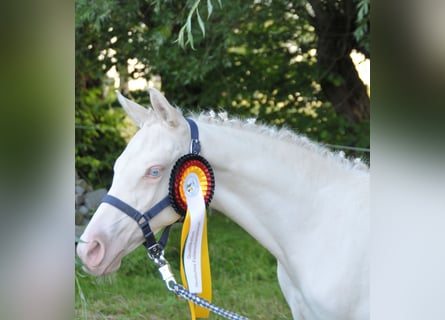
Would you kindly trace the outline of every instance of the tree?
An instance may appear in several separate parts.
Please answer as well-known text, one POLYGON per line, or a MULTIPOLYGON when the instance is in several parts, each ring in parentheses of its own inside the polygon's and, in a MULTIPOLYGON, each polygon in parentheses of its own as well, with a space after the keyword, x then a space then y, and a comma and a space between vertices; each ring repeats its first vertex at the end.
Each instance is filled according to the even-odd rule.
POLYGON ((350 56, 352 49, 362 52, 366 57, 370 58, 369 45, 364 46, 358 42, 354 34, 357 27, 357 18, 358 8, 356 3, 352 0, 343 0, 339 1, 325 0, 308 0, 313 10, 311 17, 311 22, 314 26, 318 37, 317 46, 317 51, 318 63, 323 74, 320 78, 320 82, 324 92, 336 111, 342 114, 351 122, 360 122, 364 120, 369 120, 370 108, 370 100, 365 86, 359 77, 354 65, 350 56))
MULTIPOLYGON (((307 12, 306 18, 315 29, 317 36, 317 60, 320 71, 318 78, 324 93, 337 112, 343 115, 351 122, 359 122, 369 119, 370 100, 367 93, 367 88, 360 79, 350 56, 352 48, 370 58, 369 43, 369 0, 361 0, 357 2, 353 0, 308 0, 309 6, 302 7, 303 1, 299 5, 294 2, 282 1, 285 5, 283 12, 294 13, 290 10, 295 6, 297 13, 307 12)), ((204 37, 205 33, 204 24, 198 10, 201 0, 195 0, 187 19, 187 23, 181 28, 178 41, 183 48, 189 43, 193 48, 193 35, 191 31, 191 19, 195 13, 204 37), (188 30, 186 43, 184 39, 185 30, 188 30)), ((209 15, 213 10, 209 10, 209 15)))
MULTIPOLYGON (((118 121, 102 116, 119 107, 114 98, 105 74, 110 68, 115 67, 121 76, 121 90, 126 91, 125 83, 128 78, 159 76, 162 80, 162 89, 170 100, 185 109, 224 109, 232 115, 256 118, 260 121, 280 126, 285 125, 307 135, 311 138, 325 143, 369 147, 369 102, 364 85, 360 82, 349 56, 351 48, 364 51, 367 44, 367 14, 357 20, 357 4, 352 4, 352 0, 333 1, 335 6, 320 2, 324 11, 315 10, 316 1, 242 1, 235 4, 223 1, 193 1, 189 3, 169 0, 152 2, 143 0, 130 1, 76 0, 76 119, 80 127, 93 109, 96 115, 89 125, 97 126, 106 118, 114 127, 118 121), (327 32, 328 26, 340 28, 344 49, 335 51, 334 59, 325 53, 335 44, 327 32), (127 62, 129 58, 138 60, 143 67, 128 71, 127 62), (344 6, 348 6, 352 13, 346 17, 344 6), (362 30, 361 37, 354 37, 354 31, 362 30), (178 46, 178 40, 184 44, 184 49, 178 46)), ((111 150, 122 150, 121 143, 114 143, 120 137, 117 131, 114 136, 102 137, 94 142, 111 150)), ((88 147, 85 153, 76 152, 79 162, 88 155, 99 161, 103 154, 88 147)), ((147 92, 127 92, 143 104, 148 104, 147 92)), ((85 139, 91 136, 82 132, 79 136, 79 142, 90 143, 85 139)), ((123 117, 116 109, 114 117, 123 117)), ((368 0, 359 0, 366 4, 368 0)))

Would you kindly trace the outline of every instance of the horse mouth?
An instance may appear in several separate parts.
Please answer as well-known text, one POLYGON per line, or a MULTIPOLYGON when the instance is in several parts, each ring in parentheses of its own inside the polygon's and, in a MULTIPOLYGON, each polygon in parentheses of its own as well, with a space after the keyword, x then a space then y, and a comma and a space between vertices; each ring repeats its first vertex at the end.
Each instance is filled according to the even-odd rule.
POLYGON ((121 250, 111 262, 108 266, 104 271, 104 274, 109 274, 119 269, 122 259, 124 255, 124 250, 121 250))
POLYGON ((90 269, 85 265, 83 265, 83 270, 95 276, 101 276, 110 274, 118 270, 121 264, 122 259, 124 255, 124 250, 121 250, 112 260, 111 262, 106 265, 100 265, 96 267, 90 269))

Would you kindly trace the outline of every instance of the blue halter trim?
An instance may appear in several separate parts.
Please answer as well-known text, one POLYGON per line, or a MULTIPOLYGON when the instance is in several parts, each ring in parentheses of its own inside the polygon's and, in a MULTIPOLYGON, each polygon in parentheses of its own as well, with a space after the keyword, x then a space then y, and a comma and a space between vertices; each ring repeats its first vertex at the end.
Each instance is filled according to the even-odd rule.
MULTIPOLYGON (((142 214, 137 210, 131 206, 119 199, 111 195, 107 194, 101 201, 111 205, 117 208, 125 213, 137 222, 143 233, 144 238, 147 249, 155 244, 156 242, 154 235, 149 225, 149 220, 155 216, 170 205, 170 200, 169 196, 166 197, 159 202, 149 210, 142 214)), ((167 239, 165 239, 165 243, 161 244, 164 248, 167 239)), ((161 235, 161 239, 163 238, 161 235)))
POLYGON ((189 123, 191 135, 190 152, 190 153, 195 154, 199 154, 201 150, 201 147, 199 139, 199 131, 197 125, 192 119, 188 118, 186 118, 187 122, 189 123))
MULTIPOLYGON (((107 193, 102 200, 103 203, 107 203, 115 207, 125 213, 130 217, 137 222, 143 234, 145 240, 144 245, 148 251, 149 255, 153 257, 159 256, 167 243, 169 231, 171 227, 171 224, 165 228, 158 243, 149 225, 149 221, 166 208, 171 205, 171 200, 169 194, 156 204, 150 209, 144 213, 140 213, 139 211, 123 201, 107 193)), ((190 147, 190 153, 195 154, 199 154, 201 149, 199 138, 199 131, 196 123, 191 118, 186 118, 187 121, 190 127, 191 138, 190 147)))

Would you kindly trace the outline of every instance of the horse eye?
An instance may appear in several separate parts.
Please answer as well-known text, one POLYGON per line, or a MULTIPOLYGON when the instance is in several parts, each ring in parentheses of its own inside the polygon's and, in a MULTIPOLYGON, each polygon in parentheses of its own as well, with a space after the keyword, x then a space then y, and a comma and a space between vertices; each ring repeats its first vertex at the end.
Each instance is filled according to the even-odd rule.
POLYGON ((149 168, 146 173, 146 177, 147 176, 151 178, 156 178, 160 176, 162 171, 162 168, 159 166, 155 166, 150 168, 149 168))

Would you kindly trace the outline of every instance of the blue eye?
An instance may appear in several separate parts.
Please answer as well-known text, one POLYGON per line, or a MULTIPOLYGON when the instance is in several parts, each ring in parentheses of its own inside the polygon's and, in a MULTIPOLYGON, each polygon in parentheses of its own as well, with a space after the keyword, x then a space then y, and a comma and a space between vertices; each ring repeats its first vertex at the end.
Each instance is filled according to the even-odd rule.
POLYGON ((157 166, 149 168, 147 172, 147 176, 151 177, 152 178, 156 178, 160 176, 161 174, 161 167, 157 166))

